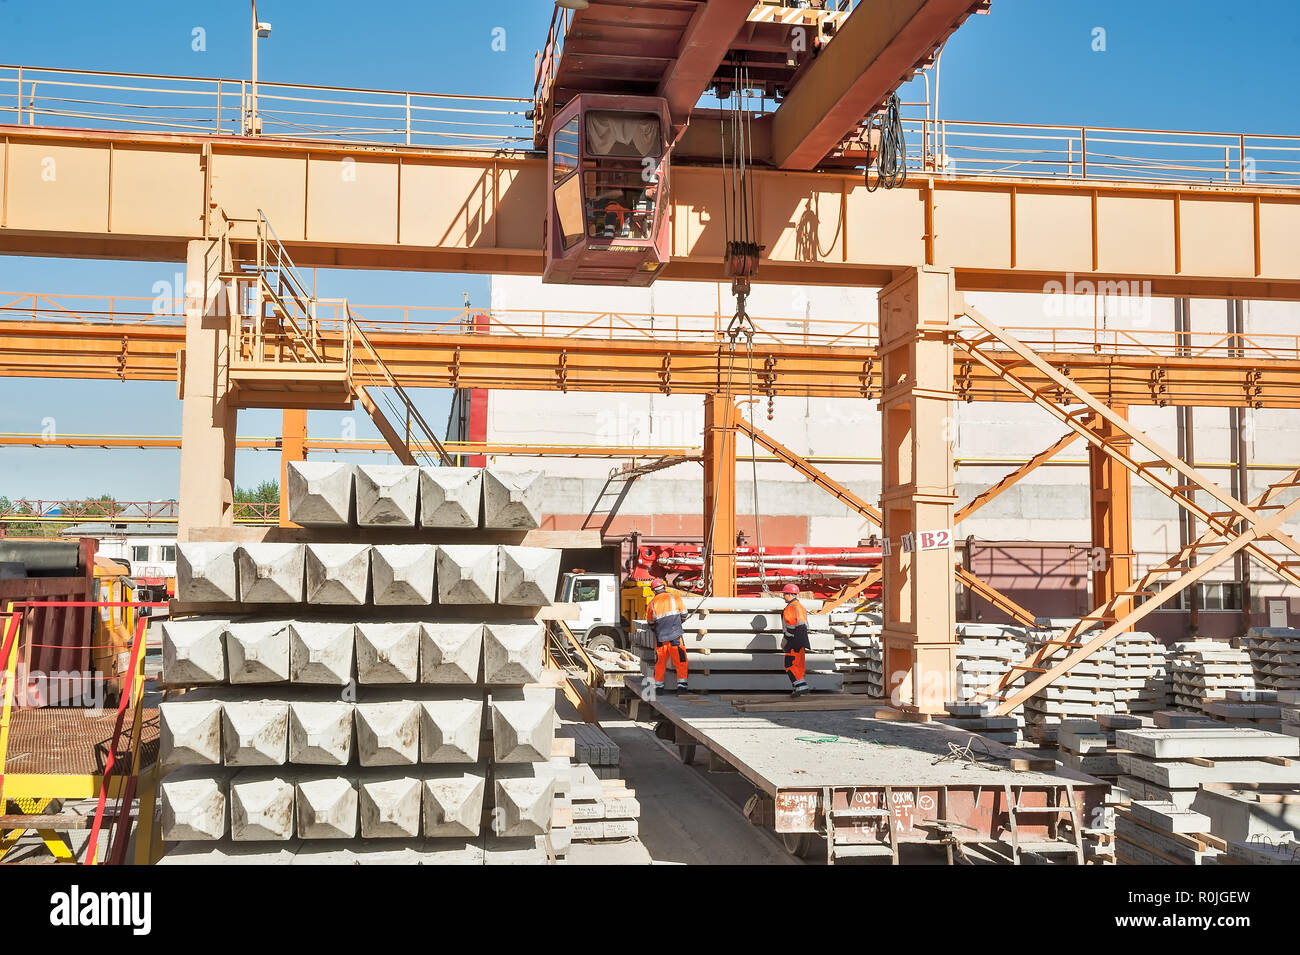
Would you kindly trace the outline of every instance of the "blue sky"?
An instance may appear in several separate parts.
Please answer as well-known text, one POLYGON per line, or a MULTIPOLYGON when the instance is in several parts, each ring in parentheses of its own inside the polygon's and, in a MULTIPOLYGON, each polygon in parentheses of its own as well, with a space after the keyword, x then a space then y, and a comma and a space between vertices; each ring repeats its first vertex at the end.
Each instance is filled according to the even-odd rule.
MULTIPOLYGON (((1300 133, 1300 104, 1295 95, 1294 64, 1300 60, 1300 5, 1293 0, 1224 4, 1204 0, 1096 0, 1082 5, 1056 0, 994 0, 991 15, 972 18, 951 40, 944 54, 940 105, 943 118, 1006 122, 1083 124, 1233 132, 1300 133), (1105 52, 1093 50, 1097 28, 1104 30, 1105 52)), ((487 3, 260 0, 259 16, 275 27, 260 48, 260 76, 267 81, 454 93, 525 96, 531 92, 534 51, 543 43, 552 7, 546 0, 499 0, 487 3), (505 51, 493 51, 493 30, 504 27, 505 51)), ((127 3, 0 0, 0 63, 198 76, 246 77, 249 70, 248 5, 237 0, 215 3, 137 0, 127 3), (203 53, 191 49, 195 27, 205 30, 203 53)), ((37 432, 49 417, 63 433, 180 433, 180 407, 173 384, 0 379, 0 432, 37 432)), ((178 453, 0 448, 0 496, 54 498, 110 493, 123 500, 175 497, 178 453)), ((0 290, 152 296, 152 283, 173 273, 175 265, 0 257, 0 290)), ((321 271, 320 292, 370 304, 459 305, 462 291, 487 304, 486 276, 321 271)), ((235 477, 241 485, 279 476, 276 454, 240 453, 235 477)), ((278 413, 242 412, 239 431, 250 436, 279 433, 278 413)), ((422 408, 436 427, 446 420, 447 394, 422 394, 422 408)), ((313 412, 310 428, 320 435, 337 433, 342 415, 313 412)), ((376 437, 364 414, 358 414, 357 436, 376 437)), ((907 89, 903 99, 921 100, 920 89, 907 89)))

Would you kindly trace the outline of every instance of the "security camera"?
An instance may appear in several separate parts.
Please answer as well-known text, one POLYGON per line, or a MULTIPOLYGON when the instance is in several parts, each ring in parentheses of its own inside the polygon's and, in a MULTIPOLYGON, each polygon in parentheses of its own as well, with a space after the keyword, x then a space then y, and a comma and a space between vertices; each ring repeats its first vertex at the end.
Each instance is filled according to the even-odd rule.
POLYGON ((272 27, 272 23, 259 21, 256 25, 256 33, 259 38, 267 38, 271 35, 272 27))

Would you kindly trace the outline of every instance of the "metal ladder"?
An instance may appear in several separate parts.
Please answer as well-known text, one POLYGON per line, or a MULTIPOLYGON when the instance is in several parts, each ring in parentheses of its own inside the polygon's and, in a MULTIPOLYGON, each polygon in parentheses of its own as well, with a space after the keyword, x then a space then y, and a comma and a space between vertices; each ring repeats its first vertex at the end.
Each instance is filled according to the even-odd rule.
POLYGON ((1022 795, 1024 788, 1005 783, 1003 789, 1007 803, 1007 811, 1011 835, 1012 865, 1022 865, 1022 854, 1040 855, 1073 855, 1076 865, 1084 865, 1081 822, 1072 784, 1066 784, 1062 787, 1049 789, 1047 793, 1050 805, 1041 807, 1020 806, 1014 790, 1019 789, 1022 795), (1021 843, 1017 814, 1050 816, 1048 825, 1052 838, 1048 841, 1021 843), (1068 814, 1071 826, 1072 841, 1068 842, 1060 839, 1058 833, 1062 815, 1068 814), (1063 789, 1067 802, 1062 804, 1060 798, 1063 789))
POLYGON ((833 808, 833 790, 825 786, 822 791, 825 828, 824 836, 827 850, 827 865, 834 865, 839 860, 873 858, 890 858, 890 865, 898 865, 898 842, 895 826, 892 788, 885 786, 884 793, 886 808, 851 807, 838 810, 833 808), (881 819, 885 819, 888 835, 888 844, 837 843, 835 836, 835 820, 840 819, 881 819))
POLYGON ((646 463, 628 468, 612 470, 583 522, 581 529, 586 530, 591 529, 594 519, 601 518, 599 526, 602 537, 608 534, 609 528, 636 480, 641 476, 679 464, 693 459, 683 455, 673 455, 654 459, 646 463), (602 503, 613 498, 613 503, 601 511, 602 503))

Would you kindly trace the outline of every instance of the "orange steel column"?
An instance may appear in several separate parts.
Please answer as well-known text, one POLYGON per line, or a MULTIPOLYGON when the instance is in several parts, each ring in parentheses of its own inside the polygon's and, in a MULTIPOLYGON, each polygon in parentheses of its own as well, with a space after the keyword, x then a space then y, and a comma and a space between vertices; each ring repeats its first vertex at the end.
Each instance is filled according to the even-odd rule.
POLYGON ((704 480, 703 491, 704 545, 712 596, 736 596, 735 572, 736 568, 736 441, 735 418, 737 412, 731 395, 705 395, 705 411, 703 453, 704 480))
MULTIPOLYGON (((1131 472, 1118 461, 1095 446, 1089 446, 1090 503, 1093 551, 1091 557, 1094 605, 1101 605, 1117 594, 1133 589, 1133 556, 1131 510, 1131 472)), ((1109 421, 1102 420, 1098 426, 1098 433, 1108 442, 1128 453, 1133 441, 1109 421)), ((1132 599, 1126 599, 1116 606, 1114 614, 1117 618, 1125 616, 1132 608, 1132 599)), ((1112 406, 1111 410, 1127 420, 1129 409, 1125 406, 1112 406)))
POLYGON ((230 316, 237 303, 235 293, 223 283, 219 275, 233 264, 223 260, 222 243, 212 240, 195 240, 188 242, 185 299, 185 346, 183 372, 181 376, 182 420, 178 528, 178 540, 187 541, 192 528, 233 525, 233 494, 237 412, 228 396, 228 352, 230 316))
POLYGON ((297 526, 288 520, 287 480, 289 463, 293 461, 304 461, 306 457, 307 421, 307 409, 284 409, 282 416, 280 495, 280 526, 285 527, 297 526))
POLYGON ((892 550, 883 562, 885 685, 894 703, 911 705, 926 713, 942 712, 946 701, 955 699, 955 603, 951 533, 954 505, 952 429, 953 371, 953 317, 961 307, 950 270, 912 268, 881 290, 879 301, 882 366, 882 496, 883 528, 892 550), (904 539, 919 544, 926 531, 949 531, 947 547, 905 551, 904 539))

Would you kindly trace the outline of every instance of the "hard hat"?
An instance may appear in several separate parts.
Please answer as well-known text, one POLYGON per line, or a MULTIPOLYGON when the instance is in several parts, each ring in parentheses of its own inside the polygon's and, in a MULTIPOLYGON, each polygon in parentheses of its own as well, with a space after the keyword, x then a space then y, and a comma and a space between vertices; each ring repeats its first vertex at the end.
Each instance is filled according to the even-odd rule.
POLYGON ((799 588, 796 584, 790 583, 784 586, 782 590, 783 594, 792 594, 797 596, 800 592, 799 588))
POLYGON ((652 590, 656 592, 661 592, 665 590, 666 586, 663 580, 659 578, 652 578, 650 585, 652 590))

